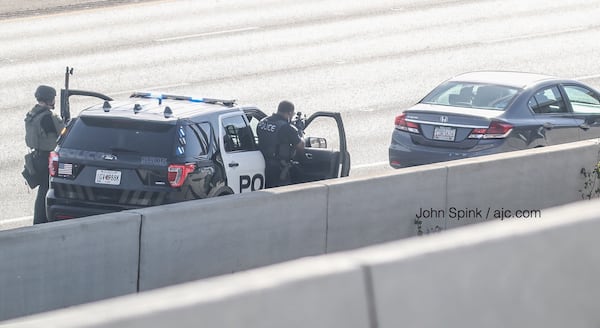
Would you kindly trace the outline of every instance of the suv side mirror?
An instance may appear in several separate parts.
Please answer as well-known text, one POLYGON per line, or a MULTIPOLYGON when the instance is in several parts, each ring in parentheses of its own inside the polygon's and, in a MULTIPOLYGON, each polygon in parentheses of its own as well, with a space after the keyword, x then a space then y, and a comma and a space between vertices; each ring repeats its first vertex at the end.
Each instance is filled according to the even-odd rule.
POLYGON ((305 140, 305 147, 310 148, 327 148, 327 142, 325 138, 317 137, 306 137, 305 140))

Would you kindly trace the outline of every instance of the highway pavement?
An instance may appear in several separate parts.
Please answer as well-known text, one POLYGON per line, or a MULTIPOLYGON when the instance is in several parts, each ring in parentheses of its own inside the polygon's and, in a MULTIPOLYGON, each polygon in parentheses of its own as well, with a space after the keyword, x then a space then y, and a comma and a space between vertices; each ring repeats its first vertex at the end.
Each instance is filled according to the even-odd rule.
MULTIPOLYGON (((24 142, 24 115, 34 104, 33 92, 40 83, 62 88, 66 65, 76 68, 71 80, 71 88, 102 92, 116 98, 127 97, 134 90, 148 90, 217 98, 236 98, 240 104, 254 104, 271 113, 281 99, 295 102, 297 110, 307 113, 322 110, 342 112, 353 166, 350 176, 363 176, 369 173, 392 171, 387 164, 387 151, 395 117, 404 108, 418 101, 436 85, 455 74, 477 70, 511 70, 537 72, 579 79, 600 89, 600 7, 597 0, 554 1, 536 0, 471 1, 401 0, 344 1, 340 0, 306 1, 276 0, 182 1, 54 1, 51 6, 39 1, 29 1, 23 4, 0 0, 0 111, 3 120, 0 128, 0 221, 32 215, 35 192, 27 189, 20 174, 27 149, 24 142)), ((73 115, 93 101, 72 100, 73 115)), ((313 132, 332 139, 328 125, 315 127, 313 132)))

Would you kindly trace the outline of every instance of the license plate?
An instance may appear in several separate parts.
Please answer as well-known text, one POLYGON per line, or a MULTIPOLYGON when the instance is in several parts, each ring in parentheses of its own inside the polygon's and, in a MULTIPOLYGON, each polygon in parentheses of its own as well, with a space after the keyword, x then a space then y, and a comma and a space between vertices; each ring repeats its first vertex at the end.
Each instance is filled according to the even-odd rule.
POLYGON ((121 172, 119 171, 105 170, 97 170, 96 173, 95 179, 95 183, 99 184, 118 185, 120 184, 121 176, 121 172))
POLYGON ((442 126, 439 126, 434 128, 434 132, 433 139, 437 140, 450 141, 454 141, 455 139, 456 129, 454 128, 442 126))

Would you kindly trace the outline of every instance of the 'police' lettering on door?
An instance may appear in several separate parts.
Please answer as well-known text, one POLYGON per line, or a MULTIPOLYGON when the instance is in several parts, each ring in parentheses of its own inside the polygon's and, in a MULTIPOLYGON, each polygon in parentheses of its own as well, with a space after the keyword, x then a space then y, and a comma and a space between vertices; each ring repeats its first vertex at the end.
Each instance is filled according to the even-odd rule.
POLYGON ((250 191, 254 191, 263 189, 264 187, 264 177, 263 175, 259 173, 251 177, 248 175, 241 175, 240 178, 240 193, 246 190, 250 189, 250 191))

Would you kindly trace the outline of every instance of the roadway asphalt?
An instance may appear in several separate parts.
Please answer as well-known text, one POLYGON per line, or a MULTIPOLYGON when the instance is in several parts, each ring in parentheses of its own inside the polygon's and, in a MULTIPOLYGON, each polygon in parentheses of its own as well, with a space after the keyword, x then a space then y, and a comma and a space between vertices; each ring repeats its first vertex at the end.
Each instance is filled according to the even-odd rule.
POLYGON ((84 1, 54 0, 50 1, 44 0, 34 0, 18 1, 2 0, 0 3, 0 19, 4 19, 35 16, 52 14, 79 10, 97 8, 114 6, 126 4, 132 4, 152 1, 154 0, 90 0, 84 1))
MULTIPOLYGON (((582 80, 598 88, 600 84, 600 46, 598 42, 600 7, 595 0, 531 0, 475 1, 399 0, 345 1, 240 0, 218 1, 179 0, 150 2, 130 1, 123 5, 124 1, 52 1, 52 9, 40 10, 41 1, 14 2, 0 1, 0 11, 14 14, 0 18, 0 73, 0 111, 4 121, 0 128, 0 177, 0 220, 31 215, 35 192, 29 192, 20 175, 25 151, 23 118, 34 102, 33 92, 39 83, 62 87, 65 66, 76 67, 70 87, 102 92, 117 98, 126 96, 133 90, 152 90, 219 98, 236 98, 240 104, 254 104, 270 113, 281 99, 290 99, 303 113, 325 110, 342 112, 353 162, 352 176, 392 170, 387 166, 387 151, 395 115, 424 96, 432 88, 450 76, 467 71, 492 69, 540 72, 582 80), (32 10, 29 15, 15 14, 32 10)), ((315 133, 332 140, 327 126, 317 127, 315 133)), ((71 101, 75 112, 91 103, 84 101, 71 101)))

